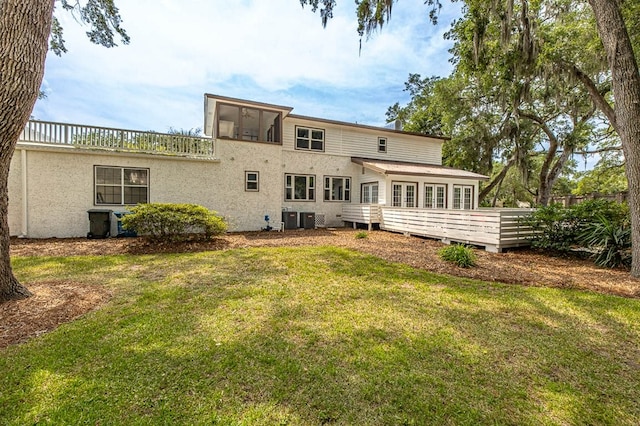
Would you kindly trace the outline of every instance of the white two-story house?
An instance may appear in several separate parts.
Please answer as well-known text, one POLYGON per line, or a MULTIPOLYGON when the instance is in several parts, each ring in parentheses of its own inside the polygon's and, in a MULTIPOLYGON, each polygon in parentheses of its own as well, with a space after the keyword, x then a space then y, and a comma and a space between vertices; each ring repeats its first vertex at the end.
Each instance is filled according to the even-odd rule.
POLYGON ((292 213, 315 213, 316 226, 343 227, 345 206, 376 205, 405 209, 462 210, 471 211, 478 208, 478 187, 483 175, 442 166, 442 145, 446 138, 405 132, 397 130, 296 115, 289 107, 206 94, 204 98, 204 138, 34 121, 29 123, 18 144, 11 164, 9 190, 9 224, 12 235, 38 238, 86 236, 89 225, 88 211, 94 209, 126 211, 129 206, 144 202, 196 203, 218 212, 229 221, 231 231, 260 230, 266 226, 265 216, 269 216, 272 226, 277 227, 287 218, 287 227, 292 227, 292 213))

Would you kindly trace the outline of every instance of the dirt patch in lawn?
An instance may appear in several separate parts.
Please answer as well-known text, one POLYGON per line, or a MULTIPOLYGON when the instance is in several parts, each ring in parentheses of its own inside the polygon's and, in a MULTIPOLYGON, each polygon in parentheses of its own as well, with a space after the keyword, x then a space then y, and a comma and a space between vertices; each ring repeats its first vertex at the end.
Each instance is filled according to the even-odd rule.
MULTIPOLYGON (((11 256, 59 256, 129 254, 147 254, 203 251, 255 247, 337 246, 353 249, 388 260, 439 273, 494 282, 534 286, 573 288, 628 297, 640 297, 640 280, 632 279, 626 270, 597 268, 589 259, 555 257, 531 249, 518 249, 498 254, 477 250, 478 264, 475 268, 461 268, 440 259, 436 252, 445 245, 437 241, 381 231, 367 232, 367 238, 356 239, 357 231, 349 229, 320 229, 277 232, 232 233, 207 242, 188 242, 177 244, 150 244, 139 238, 95 240, 79 239, 12 239, 11 256)), ((109 296, 103 288, 80 283, 52 282, 27 285, 35 296, 29 299, 0 304, 0 347, 19 342, 52 329, 59 324, 71 320, 105 302, 109 296)))
POLYGON ((75 282, 57 281, 49 281, 30 284, 29 289, 34 295, 28 299, 8 302, 0 304, 0 349, 12 344, 24 342, 31 338, 53 330, 61 324, 71 321, 105 303, 111 295, 104 287, 87 285, 75 282))

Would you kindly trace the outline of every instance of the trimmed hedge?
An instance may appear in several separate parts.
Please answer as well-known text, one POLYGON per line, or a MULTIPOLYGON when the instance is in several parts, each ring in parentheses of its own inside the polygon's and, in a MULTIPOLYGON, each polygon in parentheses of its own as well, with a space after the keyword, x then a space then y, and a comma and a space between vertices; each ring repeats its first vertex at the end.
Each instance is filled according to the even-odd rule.
POLYGON ((199 205, 193 204, 148 203, 146 204, 138 204, 130 209, 131 214, 124 215, 122 219, 123 228, 136 231, 140 235, 153 241, 173 242, 184 241, 190 239, 207 239, 225 233, 227 229, 227 224, 224 219, 215 212, 199 205))

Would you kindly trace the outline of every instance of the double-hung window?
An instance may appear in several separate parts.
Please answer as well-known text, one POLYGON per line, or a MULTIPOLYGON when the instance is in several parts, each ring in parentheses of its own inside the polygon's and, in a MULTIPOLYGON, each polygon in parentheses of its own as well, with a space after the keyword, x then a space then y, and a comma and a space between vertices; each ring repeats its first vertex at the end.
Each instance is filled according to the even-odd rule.
POLYGON ((453 185, 453 209, 473 209, 473 186, 469 185, 453 185))
POLYGON ((348 177, 340 177, 324 176, 324 201, 350 201, 351 185, 351 179, 348 177))
POLYGON ((106 166, 95 166, 94 170, 95 188, 94 201, 96 205, 131 205, 149 202, 149 169, 141 168, 133 168, 106 166))
POLYGON ((255 192, 259 191, 259 172, 255 171, 245 171, 245 191, 251 192, 255 192))
POLYGON ((424 205, 425 208, 437 208, 439 209, 446 208, 446 185, 440 184, 425 184, 425 188, 424 205))
POLYGON ((285 174, 285 200, 290 201, 315 201, 315 175, 303 175, 285 174))
POLYGON ((382 153, 386 153, 387 151, 387 138, 379 137, 378 140, 378 152, 382 153))
POLYGON ((324 130, 297 126, 296 129, 296 142, 295 149, 301 150, 324 151, 324 146, 325 134, 324 130))
POLYGON ((378 198, 379 184, 376 182, 372 183, 363 183, 361 186, 361 203, 366 204, 378 204, 378 198))

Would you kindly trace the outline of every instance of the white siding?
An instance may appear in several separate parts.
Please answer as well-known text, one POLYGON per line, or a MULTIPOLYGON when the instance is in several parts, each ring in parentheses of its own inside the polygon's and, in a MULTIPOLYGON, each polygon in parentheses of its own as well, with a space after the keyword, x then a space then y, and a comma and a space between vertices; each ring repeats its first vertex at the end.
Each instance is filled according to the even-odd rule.
MULTIPOLYGON (((442 140, 387 131, 382 128, 378 131, 366 128, 358 128, 351 126, 294 118, 284 118, 283 150, 295 151, 295 127, 299 126, 322 129, 325 131, 325 147, 324 154, 387 160, 413 162, 440 165, 442 164, 442 140), (378 153, 378 137, 385 137, 387 141, 387 153, 378 153)), ((324 153, 314 151, 310 152, 304 151, 314 155, 320 155, 324 153)))
POLYGON ((361 203, 361 192, 362 184, 367 183, 371 183, 378 182, 378 204, 382 205, 386 204, 386 189, 385 176, 382 174, 367 169, 362 166, 358 166, 357 179, 357 183, 356 187, 357 191, 357 198, 354 198, 354 203, 361 203))

